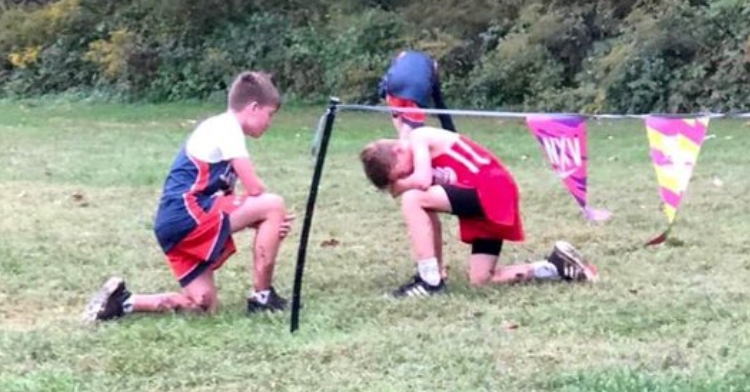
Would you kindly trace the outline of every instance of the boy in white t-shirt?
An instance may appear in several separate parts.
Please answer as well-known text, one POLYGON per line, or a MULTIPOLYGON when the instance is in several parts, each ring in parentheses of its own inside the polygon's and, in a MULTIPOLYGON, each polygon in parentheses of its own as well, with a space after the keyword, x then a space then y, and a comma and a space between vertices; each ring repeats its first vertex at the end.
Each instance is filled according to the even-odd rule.
POLYGON ((250 160, 244 137, 258 138, 267 130, 273 115, 281 105, 279 93, 268 74, 257 72, 244 72, 235 79, 229 91, 227 111, 203 121, 195 130, 175 157, 165 181, 155 220, 154 231, 172 272, 182 288, 181 292, 131 295, 120 277, 111 277, 89 302, 83 315, 87 321, 103 321, 117 318, 132 312, 158 312, 183 310, 212 312, 218 306, 213 274, 236 250, 231 234, 249 227, 257 230, 253 246, 253 291, 247 298, 247 312, 284 310, 288 301, 277 294, 272 285, 273 271, 280 243, 290 230, 292 217, 287 214, 283 200, 280 196, 266 192, 263 182, 258 178, 250 160), (233 191, 237 178, 242 184, 246 194, 236 196, 233 191))

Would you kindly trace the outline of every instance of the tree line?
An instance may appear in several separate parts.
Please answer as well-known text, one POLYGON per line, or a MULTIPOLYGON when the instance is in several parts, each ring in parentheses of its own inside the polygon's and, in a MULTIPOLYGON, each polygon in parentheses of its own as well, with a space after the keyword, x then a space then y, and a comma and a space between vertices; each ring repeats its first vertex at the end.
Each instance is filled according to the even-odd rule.
POLYGON ((743 0, 487 0, 101 0, 0 0, 0 96, 11 98, 55 94, 132 101, 176 101, 190 99, 220 99, 233 75, 246 68, 272 71, 287 100, 319 101, 336 94, 348 102, 377 103, 377 83, 392 57, 403 48, 424 50, 438 59, 443 88, 448 105, 488 109, 627 113, 750 110, 750 2, 743 0))

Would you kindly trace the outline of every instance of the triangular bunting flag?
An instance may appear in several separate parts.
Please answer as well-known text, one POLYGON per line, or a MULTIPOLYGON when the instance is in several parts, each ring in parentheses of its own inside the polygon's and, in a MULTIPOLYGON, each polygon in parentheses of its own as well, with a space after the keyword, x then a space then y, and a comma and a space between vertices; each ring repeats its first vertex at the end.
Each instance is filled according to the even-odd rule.
POLYGON ((533 115, 527 117, 526 121, 530 131, 537 140, 552 169, 556 172, 569 192, 577 202, 586 219, 596 221, 608 219, 612 215, 609 211, 590 208, 587 203, 587 169, 586 128, 585 117, 574 115, 533 115))
POLYGON ((663 209, 668 221, 668 227, 663 233, 648 242, 646 246, 659 244, 665 241, 673 225, 680 202, 686 191, 703 142, 709 121, 709 117, 703 117, 695 119, 687 119, 671 117, 648 116, 645 120, 650 148, 650 155, 655 168, 663 209))

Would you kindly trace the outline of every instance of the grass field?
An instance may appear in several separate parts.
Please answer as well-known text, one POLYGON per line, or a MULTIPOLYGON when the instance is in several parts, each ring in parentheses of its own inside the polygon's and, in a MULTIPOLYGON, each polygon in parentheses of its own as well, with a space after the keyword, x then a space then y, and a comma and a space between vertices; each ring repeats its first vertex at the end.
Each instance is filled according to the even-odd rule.
MULTIPOLYGON (((589 122, 589 195, 592 206, 612 209, 614 218, 604 223, 585 223, 521 123, 457 118, 459 127, 497 152, 515 175, 521 189, 527 242, 505 246, 503 262, 514 263, 545 254, 556 239, 564 238, 579 246, 598 267, 603 279, 595 285, 535 284, 477 289, 469 287, 463 271, 468 249, 456 242, 455 220, 445 221, 451 296, 426 300, 393 301, 383 297, 413 272, 396 204, 367 185, 356 157, 363 143, 393 133, 385 116, 345 112, 338 117, 320 190, 308 255, 301 329, 295 336, 288 332, 289 314, 246 316, 243 311, 248 282, 249 234, 235 238, 242 249, 217 275, 222 308, 214 318, 180 315, 137 317, 91 328, 78 322, 85 300, 110 274, 122 275, 136 292, 176 289, 150 229, 164 174, 178 146, 198 120, 220 108, 194 105, 138 106, 3 103, 0 110, 0 391, 476 391, 750 391, 750 245, 748 157, 750 139, 746 125, 728 120, 713 120, 688 192, 679 213, 673 241, 660 247, 644 249, 641 244, 665 228, 642 122, 589 122), (321 246, 332 239, 339 241, 336 246, 321 246)), ((290 295, 299 232, 313 166, 308 147, 320 109, 284 108, 266 137, 248 145, 268 188, 285 196, 289 208, 299 214, 294 234, 282 247, 275 283, 282 295, 290 295)))

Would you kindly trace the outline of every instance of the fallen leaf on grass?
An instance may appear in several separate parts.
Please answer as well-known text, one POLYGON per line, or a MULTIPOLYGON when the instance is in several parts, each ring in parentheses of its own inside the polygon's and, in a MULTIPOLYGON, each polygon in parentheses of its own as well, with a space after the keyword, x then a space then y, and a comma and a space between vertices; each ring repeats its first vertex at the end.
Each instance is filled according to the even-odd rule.
POLYGON ((339 245, 340 243, 339 241, 334 238, 331 239, 323 241, 320 245, 322 247, 334 247, 339 245))
POLYGON ((85 197, 83 193, 79 192, 76 192, 71 195, 71 198, 75 204, 76 203, 79 207, 86 207, 90 204, 85 199, 85 197))

